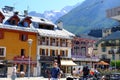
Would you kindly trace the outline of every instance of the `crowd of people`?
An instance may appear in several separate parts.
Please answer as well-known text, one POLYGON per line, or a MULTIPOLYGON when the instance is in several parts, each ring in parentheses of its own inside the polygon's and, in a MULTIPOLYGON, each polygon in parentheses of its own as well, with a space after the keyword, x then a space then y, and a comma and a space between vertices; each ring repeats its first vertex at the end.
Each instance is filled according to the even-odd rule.
POLYGON ((72 75, 73 77, 80 78, 81 77, 87 79, 85 78, 92 77, 97 77, 97 74, 99 74, 98 70, 95 68, 93 69, 92 67, 91 70, 88 66, 84 66, 83 69, 79 68, 73 68, 72 75))

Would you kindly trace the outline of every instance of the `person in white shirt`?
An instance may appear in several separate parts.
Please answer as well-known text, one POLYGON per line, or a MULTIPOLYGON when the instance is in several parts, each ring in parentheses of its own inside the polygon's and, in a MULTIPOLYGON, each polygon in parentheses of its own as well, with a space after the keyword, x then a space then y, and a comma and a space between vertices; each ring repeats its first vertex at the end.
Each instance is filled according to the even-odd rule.
POLYGON ((14 64, 13 67, 13 69, 11 79, 14 80, 17 78, 17 74, 16 76, 17 71, 16 66, 18 65, 14 64))

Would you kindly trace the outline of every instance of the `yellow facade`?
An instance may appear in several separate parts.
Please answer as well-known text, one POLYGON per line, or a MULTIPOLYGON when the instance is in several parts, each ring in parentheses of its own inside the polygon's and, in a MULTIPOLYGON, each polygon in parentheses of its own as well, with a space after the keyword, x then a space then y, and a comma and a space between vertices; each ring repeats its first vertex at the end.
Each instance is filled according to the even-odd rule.
POLYGON ((29 52, 29 46, 27 40, 25 41, 21 41, 20 38, 20 34, 23 34, 24 33, 28 35, 28 39, 32 39, 33 40, 32 45, 32 46, 31 50, 32 48, 31 52, 32 60, 34 60, 35 62, 36 58, 36 49, 37 45, 36 47, 37 43, 37 39, 36 41, 37 37, 35 36, 37 36, 35 32, 28 32, 22 31, 18 30, 20 31, 17 30, 3 29, 0 28, 0 31, 2 31, 4 36, 3 35, 3 39, 0 39, 0 47, 5 47, 6 49, 6 54, 5 52, 6 56, 5 55, 4 60, 9 60, 7 61, 12 60, 14 60, 12 59, 16 56, 20 56, 21 54, 21 49, 25 49, 25 56, 28 56, 29 52))

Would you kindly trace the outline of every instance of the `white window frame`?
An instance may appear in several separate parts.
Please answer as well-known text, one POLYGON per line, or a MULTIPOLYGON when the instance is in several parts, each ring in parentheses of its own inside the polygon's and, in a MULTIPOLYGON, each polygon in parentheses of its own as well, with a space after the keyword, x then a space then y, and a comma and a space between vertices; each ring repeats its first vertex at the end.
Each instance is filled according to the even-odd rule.
POLYGON ((4 48, 4 51, 3 56, 1 54, 0 57, 4 57, 6 56, 6 47, 1 47, 0 45, 0 48, 4 48))

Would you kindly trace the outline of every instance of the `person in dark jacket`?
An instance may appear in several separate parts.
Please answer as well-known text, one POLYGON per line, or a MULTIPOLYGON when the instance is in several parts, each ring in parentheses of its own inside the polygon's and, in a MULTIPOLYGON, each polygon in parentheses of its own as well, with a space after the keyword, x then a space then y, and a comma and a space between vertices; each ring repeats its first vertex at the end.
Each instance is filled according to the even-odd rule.
POLYGON ((58 67, 58 63, 56 62, 54 62, 53 67, 53 69, 52 67, 50 74, 51 72, 51 80, 59 80, 61 76, 60 72, 60 68, 58 67))
POLYGON ((89 74, 90 70, 89 70, 88 66, 84 66, 86 67, 83 67, 83 78, 87 80, 87 78, 89 74))

